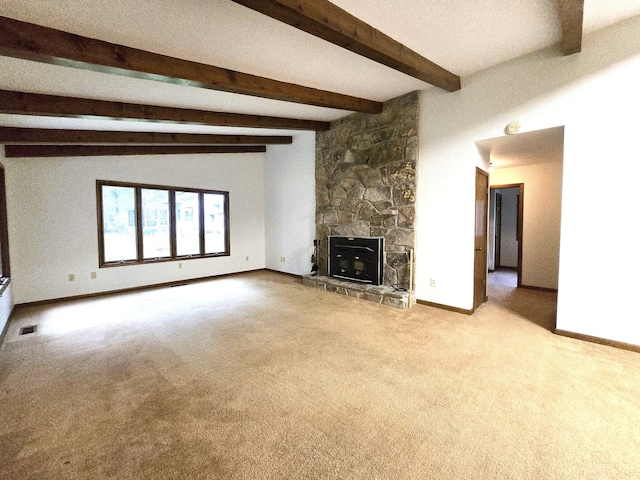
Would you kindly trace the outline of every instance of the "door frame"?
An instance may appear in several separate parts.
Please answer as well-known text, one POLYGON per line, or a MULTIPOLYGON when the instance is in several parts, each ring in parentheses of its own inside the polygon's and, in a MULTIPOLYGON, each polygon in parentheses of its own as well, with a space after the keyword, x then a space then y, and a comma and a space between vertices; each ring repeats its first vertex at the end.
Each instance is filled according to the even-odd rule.
POLYGON ((493 270, 496 270, 500 268, 501 261, 502 219, 502 194, 496 192, 494 196, 490 196, 490 201, 489 206, 492 207, 491 202, 491 198, 495 198, 495 203, 493 211, 494 213, 493 238, 494 242, 493 255, 494 256, 493 263, 493 270))
POLYGON ((523 246, 523 240, 524 206, 524 183, 512 183, 514 184, 490 185, 490 191, 493 190, 511 188, 519 188, 518 199, 516 240, 518 241, 517 258, 517 287, 521 287, 522 283, 522 268, 523 246))

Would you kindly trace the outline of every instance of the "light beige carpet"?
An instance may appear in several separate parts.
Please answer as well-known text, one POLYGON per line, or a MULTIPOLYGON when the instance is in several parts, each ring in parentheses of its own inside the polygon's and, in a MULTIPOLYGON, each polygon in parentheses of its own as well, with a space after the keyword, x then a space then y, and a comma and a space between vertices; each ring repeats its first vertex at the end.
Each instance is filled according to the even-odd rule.
POLYGON ((0 353, 0 479, 12 479, 640 479, 640 354, 552 335, 556 294, 492 286, 491 300, 470 317, 420 305, 403 311, 304 287, 293 278, 263 271, 178 287, 17 310, 0 353), (38 324, 35 335, 17 336, 18 327, 38 324))

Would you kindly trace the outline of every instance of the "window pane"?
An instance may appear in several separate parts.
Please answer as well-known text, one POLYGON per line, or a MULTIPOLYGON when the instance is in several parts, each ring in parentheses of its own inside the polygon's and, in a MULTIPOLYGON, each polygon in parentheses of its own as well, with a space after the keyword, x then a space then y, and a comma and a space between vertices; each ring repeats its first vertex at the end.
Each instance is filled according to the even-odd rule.
POLYGON ((225 195, 221 194, 204 194, 204 215, 205 237, 205 253, 224 253, 226 249, 226 230, 225 207, 225 195))
POLYGON ((141 189, 143 233, 143 259, 163 257, 168 257, 171 255, 170 244, 170 235, 169 226, 167 221, 169 205, 169 191, 165 190, 149 189, 141 189))
POLYGON ((176 191, 176 244, 178 256, 191 255, 200 255, 200 232, 199 209, 199 194, 194 192, 184 192, 176 191))
POLYGON ((102 185, 104 256, 105 262, 111 262, 137 259, 135 216, 135 189, 130 187, 123 187, 102 185))

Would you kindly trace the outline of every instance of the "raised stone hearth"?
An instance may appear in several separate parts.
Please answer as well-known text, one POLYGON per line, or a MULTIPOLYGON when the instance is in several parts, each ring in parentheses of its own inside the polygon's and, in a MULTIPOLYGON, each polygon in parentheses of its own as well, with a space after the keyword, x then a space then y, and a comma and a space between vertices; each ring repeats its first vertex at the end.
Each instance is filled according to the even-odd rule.
POLYGON ((334 278, 318 275, 305 275, 303 278, 303 285, 322 290, 336 293, 398 308, 409 308, 410 304, 410 296, 408 291, 397 290, 389 286, 378 286, 365 284, 349 281, 344 281, 334 278))

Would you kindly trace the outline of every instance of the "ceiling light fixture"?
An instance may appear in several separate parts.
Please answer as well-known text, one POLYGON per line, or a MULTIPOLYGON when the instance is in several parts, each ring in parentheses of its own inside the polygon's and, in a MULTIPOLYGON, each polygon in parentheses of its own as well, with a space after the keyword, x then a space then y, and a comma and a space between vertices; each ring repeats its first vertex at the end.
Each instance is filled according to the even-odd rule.
POLYGON ((518 122, 511 122, 506 126, 505 131, 506 134, 510 135, 518 133, 519 130, 521 126, 518 122))

